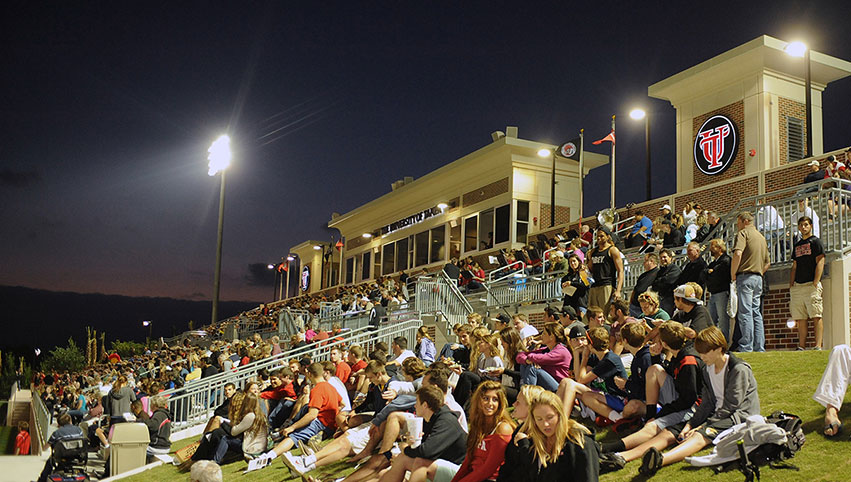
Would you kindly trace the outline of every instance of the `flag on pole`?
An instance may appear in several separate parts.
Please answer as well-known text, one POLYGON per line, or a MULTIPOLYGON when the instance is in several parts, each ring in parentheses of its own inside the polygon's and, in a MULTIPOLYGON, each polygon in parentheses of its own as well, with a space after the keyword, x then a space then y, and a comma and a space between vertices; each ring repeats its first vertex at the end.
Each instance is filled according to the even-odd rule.
POLYGON ((288 263, 280 263, 278 267, 278 271, 280 272, 287 271, 288 269, 288 264, 290 263, 286 262, 288 263))
POLYGON ((342 239, 339 239, 335 245, 335 246, 338 251, 342 250, 342 249, 344 245, 342 241, 342 239))
POLYGON ((615 144, 615 133, 614 128, 608 135, 601 139, 593 142, 591 144, 598 145, 604 142, 612 142, 612 144, 615 144))
POLYGON ((579 161, 580 157, 580 153, 582 149, 582 141, 581 137, 578 137, 564 143, 558 148, 557 153, 562 157, 571 159, 579 161))

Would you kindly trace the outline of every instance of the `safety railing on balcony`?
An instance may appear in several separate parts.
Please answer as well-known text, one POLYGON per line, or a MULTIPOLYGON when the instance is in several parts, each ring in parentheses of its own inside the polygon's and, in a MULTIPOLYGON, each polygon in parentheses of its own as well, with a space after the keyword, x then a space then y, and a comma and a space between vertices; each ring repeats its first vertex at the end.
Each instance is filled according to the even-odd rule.
POLYGON ((457 285, 457 280, 452 280, 441 270, 436 275, 419 277, 416 284, 416 295, 415 302, 416 310, 422 314, 436 314, 444 316, 451 325, 463 322, 473 310, 471 305, 460 291, 457 285))
POLYGON ((248 381, 256 378, 260 370, 265 369, 270 371, 282 366, 291 358, 303 358, 308 355, 313 361, 323 361, 329 358, 331 349, 356 344, 364 347, 366 351, 371 351, 376 343, 383 341, 389 345, 393 338, 403 336, 413 343, 417 330, 423 323, 419 320, 409 320, 397 323, 387 323, 375 330, 364 328, 345 333, 341 340, 329 342, 323 345, 315 345, 285 352, 277 356, 257 361, 231 371, 191 382, 179 389, 170 390, 160 393, 168 397, 169 409, 178 428, 185 428, 206 423, 212 411, 224 402, 224 386, 229 383, 233 383, 240 388, 248 381))
POLYGON ((512 277, 517 271, 524 272, 526 268, 526 264, 521 261, 516 261, 491 271, 487 274, 487 282, 497 282, 512 277))
POLYGON ((551 272, 542 274, 528 275, 522 272, 517 272, 510 278, 487 284, 487 307, 515 305, 526 303, 548 302, 562 299, 563 295, 561 283, 561 277, 565 274, 561 272, 551 272))
POLYGON ((34 434, 31 438, 31 454, 36 455, 47 448, 48 432, 52 417, 35 386, 31 386, 31 409, 33 412, 33 418, 36 426, 34 434))

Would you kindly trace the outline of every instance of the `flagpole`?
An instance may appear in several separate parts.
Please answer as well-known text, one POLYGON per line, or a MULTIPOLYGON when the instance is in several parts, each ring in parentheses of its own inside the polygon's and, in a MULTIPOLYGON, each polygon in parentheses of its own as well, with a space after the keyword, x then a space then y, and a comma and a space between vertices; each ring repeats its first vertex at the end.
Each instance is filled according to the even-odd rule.
MULTIPOLYGON (((612 144, 611 165, 611 202, 610 208, 614 210, 616 205, 615 190, 616 169, 615 158, 615 143, 613 138, 612 144)), ((614 135, 615 129, 615 114, 612 117, 612 132, 614 135)))
POLYGON ((579 171, 579 211, 578 209, 580 233, 581 229, 583 214, 584 190, 583 186, 584 182, 584 129, 580 129, 580 134, 579 171))

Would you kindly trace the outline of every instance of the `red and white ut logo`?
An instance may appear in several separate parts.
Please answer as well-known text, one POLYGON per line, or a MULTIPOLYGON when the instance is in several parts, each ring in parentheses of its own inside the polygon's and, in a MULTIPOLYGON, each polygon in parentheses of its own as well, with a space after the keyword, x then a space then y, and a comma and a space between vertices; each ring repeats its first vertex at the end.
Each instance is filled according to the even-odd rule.
POLYGON ((697 132, 694 144, 694 157, 696 165, 701 172, 708 175, 720 174, 730 167, 736 156, 738 148, 737 130, 735 125, 728 117, 721 115, 715 115, 708 119, 697 132))

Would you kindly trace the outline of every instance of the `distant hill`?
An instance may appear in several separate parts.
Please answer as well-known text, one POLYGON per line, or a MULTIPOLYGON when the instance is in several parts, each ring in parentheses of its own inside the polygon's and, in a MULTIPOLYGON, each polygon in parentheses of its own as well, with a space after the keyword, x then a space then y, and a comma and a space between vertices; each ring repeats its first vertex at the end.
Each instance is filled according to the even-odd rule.
MULTIPOLYGON (((20 351, 25 348, 30 352, 38 346, 44 354, 57 345, 64 345, 70 336, 81 346, 85 340, 85 327, 89 326, 101 332, 106 331, 107 347, 113 339, 144 341, 149 329, 142 326, 142 320, 152 320, 153 337, 169 337, 187 330, 189 320, 194 320, 195 328, 210 323, 211 301, 194 301, 160 297, 154 298, 68 292, 58 292, 20 287, 0 286, 0 349, 20 351)), ((259 302, 229 302, 220 302, 219 309, 220 318, 226 318, 257 306, 259 302)))

